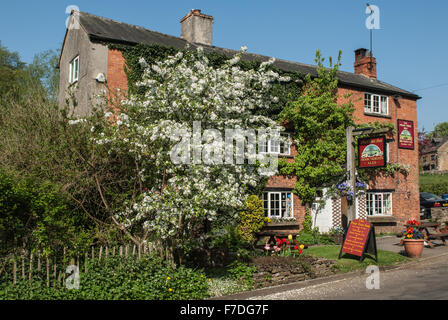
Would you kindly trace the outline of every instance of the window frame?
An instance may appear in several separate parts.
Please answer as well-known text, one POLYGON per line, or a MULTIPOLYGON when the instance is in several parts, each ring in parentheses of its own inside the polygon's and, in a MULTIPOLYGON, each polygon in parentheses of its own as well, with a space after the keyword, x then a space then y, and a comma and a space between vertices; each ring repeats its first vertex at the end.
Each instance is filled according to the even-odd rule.
MULTIPOLYGON (((265 216, 269 218, 278 219, 294 219, 294 196, 292 191, 286 191, 282 190, 276 191, 263 191, 263 204, 265 216), (291 202, 290 203, 290 210, 289 215, 283 217, 282 208, 282 201, 286 201, 288 199, 288 195, 290 195, 291 202), (276 208, 271 208, 271 201, 278 201, 276 208), (278 209, 279 215, 273 215, 271 209, 278 209), (271 200, 271 196, 276 196, 274 195, 278 195, 278 200, 272 199, 271 200), (285 200, 282 200, 282 194, 285 194, 285 200), (265 206, 267 202, 267 207, 265 206)), ((287 204, 285 206, 287 209, 287 204)))
POLYGON ((278 151, 273 151, 273 140, 271 139, 265 140, 266 144, 264 142, 262 146, 260 144, 259 149, 259 153, 268 154, 275 154, 289 156, 291 155, 291 138, 290 133, 281 133, 280 135, 288 138, 288 143, 283 143, 282 141, 278 141, 277 140, 278 144, 274 144, 274 146, 278 146, 278 151), (267 151, 262 151, 261 149, 262 147, 263 145, 263 148, 267 151), (282 154, 281 150, 283 146, 284 151, 282 154))
POLYGON ((369 92, 364 92, 364 113, 367 114, 380 115, 385 116, 389 116, 389 97, 385 95, 376 94, 369 92), (386 113, 382 112, 383 106, 383 99, 385 99, 385 101, 386 113), (376 106, 375 105, 375 101, 376 101, 378 105, 376 106), (368 106, 367 104, 368 100, 370 104, 368 106), (375 111, 375 108, 377 108, 378 111, 375 111))
POLYGON ((79 81, 79 65, 80 57, 78 54, 74 59, 73 58, 69 64, 69 83, 72 84, 73 84, 79 81), (76 69, 75 67, 76 65, 76 69))
POLYGON ((392 192, 369 192, 369 190, 366 194, 366 204, 367 216, 392 216, 393 214, 392 192), (382 213, 378 214, 377 205, 379 201, 381 201, 381 212, 382 213), (370 207, 371 209, 370 203, 372 203, 372 212, 370 212, 370 207), (385 200, 384 197, 386 195, 388 196, 388 200, 385 200), (387 205, 383 202, 388 201, 387 205), (381 200, 377 199, 381 196, 381 200), (373 197, 371 198, 369 200, 369 197, 373 197))

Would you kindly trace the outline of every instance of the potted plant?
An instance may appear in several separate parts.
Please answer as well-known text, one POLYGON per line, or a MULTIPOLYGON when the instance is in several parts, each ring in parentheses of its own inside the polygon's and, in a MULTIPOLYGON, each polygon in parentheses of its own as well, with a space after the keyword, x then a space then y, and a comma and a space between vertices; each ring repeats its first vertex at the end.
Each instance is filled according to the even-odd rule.
POLYGON ((411 226, 407 227, 407 229, 402 232, 403 241, 406 253, 409 257, 414 258, 419 258, 423 250, 424 244, 424 235, 418 228, 419 222, 415 220, 411 220, 406 223, 411 226), (417 226, 413 227, 412 225, 417 226))

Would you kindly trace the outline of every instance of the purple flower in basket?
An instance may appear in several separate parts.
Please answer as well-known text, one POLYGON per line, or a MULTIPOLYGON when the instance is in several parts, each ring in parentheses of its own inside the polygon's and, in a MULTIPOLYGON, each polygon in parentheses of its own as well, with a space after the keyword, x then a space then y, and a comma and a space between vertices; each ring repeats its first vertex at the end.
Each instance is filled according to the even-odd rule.
POLYGON ((367 187, 367 185, 363 182, 356 182, 355 185, 356 188, 361 189, 366 189, 367 187))

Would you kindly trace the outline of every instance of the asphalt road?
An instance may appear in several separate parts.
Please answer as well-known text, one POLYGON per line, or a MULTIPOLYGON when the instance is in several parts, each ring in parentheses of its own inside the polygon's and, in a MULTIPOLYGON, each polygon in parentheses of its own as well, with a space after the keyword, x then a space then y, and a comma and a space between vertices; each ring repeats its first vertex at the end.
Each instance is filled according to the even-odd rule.
POLYGON ((343 300, 410 300, 414 299, 423 300, 427 299, 432 300, 448 299, 448 256, 444 256, 428 261, 423 261, 412 266, 407 266, 402 268, 379 272, 379 288, 366 289, 366 281, 372 279, 372 274, 358 275, 349 279, 340 280, 308 287, 254 297, 250 299, 263 300, 330 300, 334 299, 343 300))

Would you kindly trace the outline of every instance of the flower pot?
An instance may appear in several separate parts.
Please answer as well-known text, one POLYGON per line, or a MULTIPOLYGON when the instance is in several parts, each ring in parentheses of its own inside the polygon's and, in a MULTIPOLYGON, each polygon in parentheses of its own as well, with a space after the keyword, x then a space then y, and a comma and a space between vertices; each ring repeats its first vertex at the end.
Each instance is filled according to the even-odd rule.
POLYGON ((424 245, 424 239, 405 239, 403 240, 406 253, 410 258, 420 258, 424 245))

